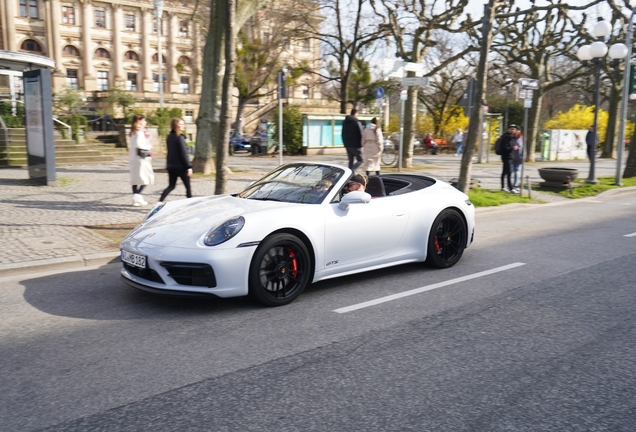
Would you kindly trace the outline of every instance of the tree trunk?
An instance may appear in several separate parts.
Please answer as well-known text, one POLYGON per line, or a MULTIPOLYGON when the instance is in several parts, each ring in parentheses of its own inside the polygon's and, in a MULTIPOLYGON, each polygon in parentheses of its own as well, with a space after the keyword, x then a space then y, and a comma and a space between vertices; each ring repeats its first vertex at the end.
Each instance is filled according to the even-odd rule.
POLYGON ((481 35, 482 35, 480 54, 476 77, 474 102, 469 121, 469 127, 460 169, 460 173, 457 188, 465 193, 469 193, 471 178, 472 158, 480 129, 480 124, 483 96, 486 90, 486 79, 488 72, 488 56, 492 42, 492 26, 495 8, 499 5, 500 0, 490 0, 484 7, 484 15, 482 19, 481 35))
MULTIPOLYGON (((219 142, 219 122, 221 105, 225 39, 225 29, 228 24, 226 16, 222 12, 227 5, 227 0, 211 0, 210 5, 210 30, 207 36, 204 49, 203 64, 203 73, 201 79, 202 89, 198 116, 196 121, 197 127, 196 149, 193 164, 193 171, 209 174, 213 171, 215 149, 220 147, 219 142)), ((258 9, 273 0, 236 0, 236 20, 234 28, 234 34, 258 9)), ((227 149, 227 143, 223 142, 222 148, 227 149)))
POLYGON ((236 118, 235 123, 235 130, 242 135, 243 133, 243 117, 245 106, 247 102, 247 100, 239 96, 237 106, 236 118))
POLYGON ((636 177, 636 150, 633 149, 636 148, 636 127, 630 139, 630 149, 628 155, 625 169, 623 174, 623 178, 627 178, 636 177))
MULTIPOLYGON (((340 96, 340 113, 345 115, 347 114, 348 92, 348 77, 345 70, 344 63, 344 58, 341 58, 341 64, 340 69, 341 77, 340 96)), ((354 104, 353 108, 356 108, 354 104)))
POLYGON ((231 118, 231 104, 236 62, 235 39, 235 26, 236 0, 227 0, 224 13, 227 20, 225 31, 225 64, 222 91, 222 101, 218 143, 217 148, 216 171, 215 194, 221 194, 226 193, 227 183, 227 176, 231 172, 227 164, 228 154, 228 147, 231 118))
POLYGON ((600 158, 612 158, 615 156, 614 151, 617 147, 616 147, 618 136, 618 124, 621 96, 622 90, 619 86, 615 85, 613 80, 611 87, 609 103, 608 114, 609 114, 606 132, 606 136, 601 155, 600 158))
POLYGON ((204 49, 202 83, 202 89, 199 113, 196 121, 197 127, 196 147, 193 162, 193 171, 209 174, 213 171, 215 143, 218 139, 219 121, 219 102, 221 83, 221 67, 223 60, 224 24, 225 18, 221 16, 224 0, 217 0, 210 3, 210 30, 207 36, 204 49))

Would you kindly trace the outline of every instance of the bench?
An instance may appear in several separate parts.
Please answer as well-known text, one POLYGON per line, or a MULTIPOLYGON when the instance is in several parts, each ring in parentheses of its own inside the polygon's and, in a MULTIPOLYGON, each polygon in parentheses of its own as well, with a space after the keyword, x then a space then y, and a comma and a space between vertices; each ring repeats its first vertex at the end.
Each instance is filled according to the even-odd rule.
MULTIPOLYGON (((438 146, 438 152, 443 152, 444 150, 448 153, 450 153, 455 150, 455 145, 447 142, 447 140, 437 138, 439 139, 434 139, 438 146)), ((427 154, 432 151, 432 148, 428 147, 424 144, 423 145, 423 150, 424 154, 427 154)))

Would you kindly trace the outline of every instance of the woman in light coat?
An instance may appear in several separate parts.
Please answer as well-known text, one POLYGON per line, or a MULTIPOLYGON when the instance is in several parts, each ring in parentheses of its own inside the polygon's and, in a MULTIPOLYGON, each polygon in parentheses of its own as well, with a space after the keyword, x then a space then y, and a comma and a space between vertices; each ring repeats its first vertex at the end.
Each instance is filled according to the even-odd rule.
POLYGON ((374 117, 364 130, 362 136, 362 150, 365 169, 367 176, 369 176, 371 171, 375 171, 376 175, 380 175, 380 162, 383 149, 383 135, 381 130, 377 126, 377 118, 374 117))
POLYGON ((130 181, 132 186, 133 198, 133 206, 143 206, 149 204, 144 199, 141 194, 146 185, 154 184, 154 174, 151 161, 152 161, 151 152, 152 147, 149 139, 150 135, 146 128, 146 120, 144 115, 140 114, 134 114, 130 132, 129 159, 130 181))

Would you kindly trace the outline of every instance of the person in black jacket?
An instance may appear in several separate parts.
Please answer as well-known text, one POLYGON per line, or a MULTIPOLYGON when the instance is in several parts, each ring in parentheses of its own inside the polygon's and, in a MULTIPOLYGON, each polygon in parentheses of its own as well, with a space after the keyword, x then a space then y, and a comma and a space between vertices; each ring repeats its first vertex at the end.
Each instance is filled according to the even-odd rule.
POLYGON ((189 159, 184 135, 182 133, 184 129, 184 121, 179 118, 173 118, 171 122, 171 132, 167 138, 167 168, 169 176, 169 186, 163 192, 159 202, 163 202, 169 193, 175 189, 177 178, 181 178, 186 189, 186 198, 192 198, 190 182, 190 177, 192 173, 192 166, 189 159))
POLYGON ((351 170, 355 172, 358 167, 362 164, 361 146, 362 136, 362 128, 357 116, 357 111, 355 108, 351 110, 351 114, 345 117, 342 126, 342 140, 348 155, 349 165, 348 165, 351 170), (354 159, 356 159, 357 163, 354 163, 354 159))
POLYGON ((518 126, 511 124, 501 138, 500 153, 502 162, 501 187, 503 192, 514 192, 513 185, 511 179, 511 172, 512 174, 511 164, 512 154, 513 150, 518 150, 517 140, 518 126), (505 186, 504 179, 507 179, 507 187, 505 186))

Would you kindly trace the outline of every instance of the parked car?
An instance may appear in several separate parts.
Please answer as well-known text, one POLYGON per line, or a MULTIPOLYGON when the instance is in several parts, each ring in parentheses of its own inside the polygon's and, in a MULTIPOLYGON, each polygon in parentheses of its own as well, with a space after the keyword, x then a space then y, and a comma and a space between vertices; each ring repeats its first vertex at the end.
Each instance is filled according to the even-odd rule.
POLYGON ((421 175, 387 174, 371 177, 365 191, 345 192, 345 187, 354 173, 346 167, 324 163, 292 163, 277 168, 238 194, 208 196, 158 203, 145 218, 121 243, 122 278, 125 283, 135 288, 163 295, 226 297, 249 296, 254 300, 268 306, 284 305, 296 299, 309 283, 411 262, 425 262, 432 267, 447 268, 458 263, 465 249, 472 243, 475 224, 475 209, 465 194, 445 182, 421 175))
POLYGON ((230 147, 233 147, 234 152, 243 151, 250 151, 250 140, 242 135, 237 131, 231 131, 230 136, 230 147))

